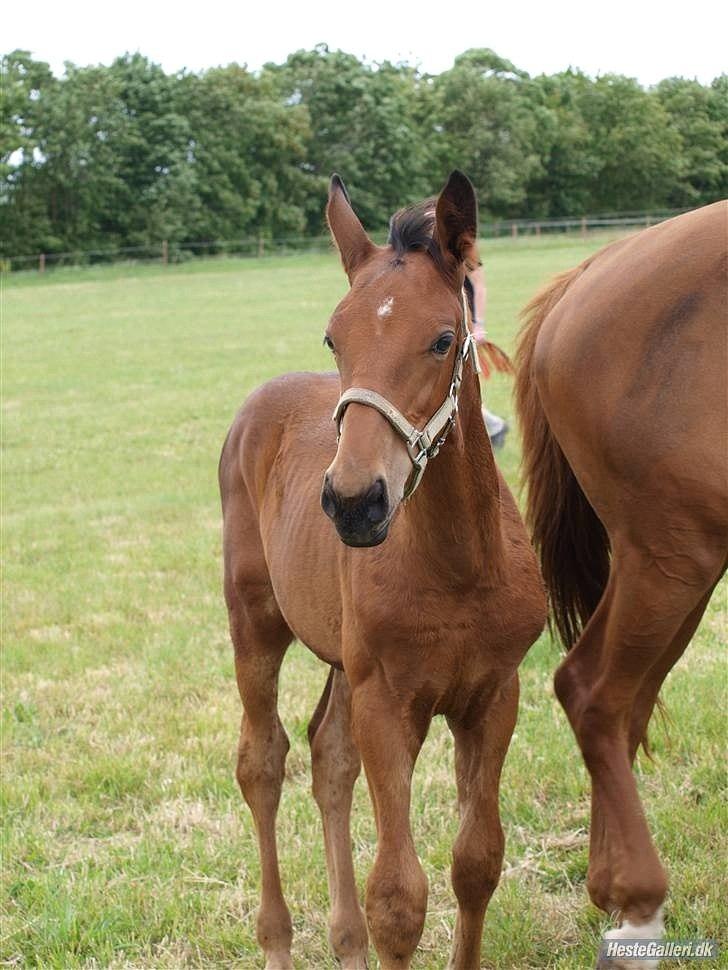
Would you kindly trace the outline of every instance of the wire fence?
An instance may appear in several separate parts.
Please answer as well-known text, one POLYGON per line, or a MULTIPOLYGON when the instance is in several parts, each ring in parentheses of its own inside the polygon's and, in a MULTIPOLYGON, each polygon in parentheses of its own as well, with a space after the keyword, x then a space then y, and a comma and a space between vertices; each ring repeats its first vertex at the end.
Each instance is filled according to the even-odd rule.
MULTIPOLYGON (((179 242, 163 240, 153 244, 30 254, 0 257, 0 271, 5 272, 31 270, 39 272, 62 266, 86 266, 124 262, 158 262, 164 265, 184 262, 191 259, 218 257, 260 258, 266 256, 279 256, 300 253, 325 253, 331 250, 330 236, 290 236, 273 239, 259 236, 230 240, 179 242)), ((653 212, 637 212, 594 215, 554 219, 519 219, 482 222, 479 227, 479 237, 486 239, 536 237, 557 234, 578 234, 585 237, 592 233, 622 229, 626 231, 657 224, 686 210, 662 210, 653 212)), ((384 242, 387 232, 383 230, 371 234, 375 241, 384 242)))

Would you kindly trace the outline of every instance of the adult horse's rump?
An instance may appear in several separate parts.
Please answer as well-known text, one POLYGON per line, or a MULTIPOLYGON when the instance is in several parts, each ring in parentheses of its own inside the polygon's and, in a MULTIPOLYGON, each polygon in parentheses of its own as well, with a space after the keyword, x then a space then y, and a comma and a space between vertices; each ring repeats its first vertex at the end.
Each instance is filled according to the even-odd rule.
POLYGON ((686 647, 725 568, 728 551, 727 255, 728 203, 719 203, 681 216, 609 246, 557 280, 531 303, 518 354, 517 395, 528 487, 528 513, 557 627, 569 652, 556 674, 555 688, 576 735, 592 780, 592 822, 588 886, 592 901, 608 912, 619 912, 622 923, 614 935, 652 937, 662 932, 661 909, 668 885, 648 832, 631 767, 665 677, 686 647))

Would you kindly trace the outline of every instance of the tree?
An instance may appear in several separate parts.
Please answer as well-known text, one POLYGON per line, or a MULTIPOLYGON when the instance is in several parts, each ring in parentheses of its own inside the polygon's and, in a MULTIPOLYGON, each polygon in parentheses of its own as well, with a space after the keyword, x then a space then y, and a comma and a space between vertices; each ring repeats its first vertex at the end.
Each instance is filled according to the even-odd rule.
POLYGON ((451 168, 463 168, 474 181, 485 217, 544 217, 704 204, 728 194, 728 76, 717 77, 711 86, 673 77, 647 92, 633 79, 609 74, 594 80, 575 71, 533 78, 489 49, 472 49, 459 56, 450 70, 431 77, 406 64, 366 63, 350 54, 320 45, 253 73, 236 64, 199 73, 169 74, 140 54, 121 56, 109 66, 81 67, 68 63, 61 79, 23 50, 3 56, 0 125, 0 244, 5 255, 128 247, 158 248, 163 238, 173 243, 321 233, 328 176, 336 170, 344 177, 366 227, 382 231, 394 209, 437 192, 451 168))
POLYGON ((529 181, 527 192, 526 214, 535 217, 549 217, 570 216, 591 211, 598 206, 593 193, 601 163, 599 150, 581 110, 581 104, 592 81, 581 72, 568 71, 550 76, 542 75, 534 79, 526 88, 526 94, 531 103, 537 130, 536 138, 541 164, 529 181))
POLYGON ((583 88, 578 97, 578 108, 589 130, 592 154, 599 161, 591 179, 591 198, 594 211, 637 211, 666 206, 679 179, 680 137, 670 125, 668 115, 658 99, 642 89, 634 79, 610 74, 598 78, 583 88))
POLYGON ((166 75, 162 68, 138 53, 118 58, 109 69, 109 78, 114 91, 113 124, 104 138, 113 156, 113 193, 108 211, 104 213, 102 226, 107 235, 133 246, 158 245, 161 239, 177 241, 185 237, 187 224, 194 219, 199 203, 189 160, 191 132, 181 92, 180 76, 166 75))
POLYGON ((679 134, 680 143, 678 179, 668 202, 676 206, 698 205, 725 195, 728 188, 728 158, 726 154, 726 140, 728 136, 728 92, 720 90, 720 78, 710 87, 705 87, 695 80, 672 78, 660 82, 656 89, 656 97, 667 113, 671 128, 679 134))
POLYGON ((460 167, 470 176, 477 190, 482 211, 491 216, 519 215, 527 203, 528 184, 539 174, 542 165, 538 149, 538 128, 532 107, 526 96, 527 75, 488 49, 473 49, 456 58, 453 68, 437 77, 434 83, 440 129, 440 173, 454 167, 460 167))
POLYGON ((43 192, 32 191, 30 184, 43 162, 39 144, 39 117, 47 101, 57 95, 57 84, 47 63, 33 60, 29 52, 17 50, 1 58, 2 83, 0 93, 0 223, 0 251, 8 256, 29 250, 39 252, 51 247, 54 239, 43 192))
POLYGON ((429 148, 425 140, 417 93, 423 80, 415 69, 386 62, 380 65, 366 65, 352 55, 320 45, 312 51, 300 51, 291 55, 283 65, 266 65, 262 76, 272 78, 283 102, 305 106, 310 119, 310 138, 307 148, 306 167, 311 176, 307 221, 309 231, 319 232, 323 229, 322 215, 328 177, 335 171, 342 175, 356 203, 358 214, 367 228, 382 229, 395 209, 432 192, 434 188, 430 180, 429 148))
POLYGON ((282 102, 269 78, 258 79, 243 67, 231 65, 186 78, 184 97, 191 129, 190 160, 201 204, 195 218, 188 224, 188 236, 193 239, 232 239, 254 233, 270 236, 304 232, 305 227, 305 209, 309 178, 304 168, 309 132, 308 114, 304 106, 282 102))

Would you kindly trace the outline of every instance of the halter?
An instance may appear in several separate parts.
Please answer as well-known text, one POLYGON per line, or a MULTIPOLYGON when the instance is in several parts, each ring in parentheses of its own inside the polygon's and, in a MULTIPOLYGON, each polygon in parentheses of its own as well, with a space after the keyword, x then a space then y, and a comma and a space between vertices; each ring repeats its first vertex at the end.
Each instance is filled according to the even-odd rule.
POLYGON ((381 413, 405 443, 413 468, 405 486, 403 499, 408 498, 419 485, 429 460, 437 455, 455 422, 458 409, 458 398, 466 360, 470 355, 476 374, 479 368, 474 339, 467 325, 466 295, 463 289, 461 296, 462 303, 461 334, 462 340, 456 354, 451 382, 446 399, 421 430, 408 421, 400 411, 378 392, 366 388, 352 387, 342 394, 333 413, 333 419, 337 427, 337 442, 340 435, 341 423, 348 404, 357 403, 371 407, 381 413))

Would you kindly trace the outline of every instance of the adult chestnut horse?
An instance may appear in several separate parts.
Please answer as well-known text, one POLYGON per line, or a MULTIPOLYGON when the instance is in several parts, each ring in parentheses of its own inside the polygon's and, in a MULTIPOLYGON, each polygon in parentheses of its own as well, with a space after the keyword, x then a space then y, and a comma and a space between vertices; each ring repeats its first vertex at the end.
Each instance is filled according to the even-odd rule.
POLYGON ((515 503, 495 463, 484 424, 463 294, 464 264, 478 231, 476 201, 470 181, 455 171, 437 201, 395 215, 388 246, 374 246, 355 215, 339 177, 332 178, 326 217, 352 287, 332 315, 324 338, 334 354, 339 374, 291 374, 271 381, 252 394, 232 425, 221 456, 220 479, 224 518, 225 591, 243 713, 236 775, 257 827, 263 876, 257 935, 271 970, 291 967, 291 919, 281 890, 274 828, 288 744, 276 707, 280 663, 294 635, 332 668, 310 726, 314 794, 322 813, 331 901, 330 942, 344 968, 365 967, 369 939, 354 880, 349 827, 352 788, 363 760, 375 812, 379 846, 366 890, 366 917, 384 970, 408 967, 423 930, 428 884, 416 854, 409 822, 411 776, 433 715, 445 714, 454 736, 460 827, 453 851, 452 881, 459 906, 450 967, 471 970, 478 968, 484 911, 499 878, 504 849, 497 800, 501 768, 517 715, 517 665, 545 625, 545 595, 532 548, 515 503))
POLYGON ((528 511, 556 624, 569 653, 555 675, 555 687, 578 741, 592 780, 592 818, 588 890, 597 907, 621 915, 621 926, 611 936, 651 938, 661 936, 666 877, 651 841, 631 768, 663 681, 693 635, 728 557, 728 402, 726 397, 728 341, 728 202, 690 212, 613 244, 562 276, 533 301, 519 347, 517 393, 529 493, 528 511))

